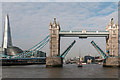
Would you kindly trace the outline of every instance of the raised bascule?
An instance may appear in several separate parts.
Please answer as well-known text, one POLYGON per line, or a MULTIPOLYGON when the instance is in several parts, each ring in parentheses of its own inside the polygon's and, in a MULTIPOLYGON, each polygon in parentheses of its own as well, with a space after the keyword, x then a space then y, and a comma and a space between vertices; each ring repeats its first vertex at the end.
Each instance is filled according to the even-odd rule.
POLYGON ((50 21, 49 28, 49 55, 46 59, 46 67, 62 67, 63 62, 63 58, 60 54, 60 37, 77 37, 81 38, 94 37, 105 37, 106 39, 106 52, 105 54, 104 52, 97 46, 96 46, 95 42, 94 45, 92 41, 92 43, 97 50, 102 54, 104 54, 103 56, 107 55, 105 56, 107 57, 104 57, 104 60, 103 66, 118 66, 120 65, 118 61, 119 57, 118 58, 119 54, 119 27, 118 23, 116 24, 114 23, 113 18, 111 20, 108 26, 106 26, 106 31, 88 31, 84 30, 80 31, 60 31, 60 27, 59 22, 56 22, 56 18, 54 18, 53 25, 50 21))

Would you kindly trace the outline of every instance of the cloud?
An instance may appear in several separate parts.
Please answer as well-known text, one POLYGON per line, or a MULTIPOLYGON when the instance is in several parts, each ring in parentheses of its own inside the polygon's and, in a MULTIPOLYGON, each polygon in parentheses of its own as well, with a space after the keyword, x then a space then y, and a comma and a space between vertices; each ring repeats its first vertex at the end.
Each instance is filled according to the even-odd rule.
MULTIPOLYGON (((45 3, 37 2, 33 3, 27 2, 28 3, 20 2, 22 3, 15 2, 11 3, 3 2, 2 4, 3 16, 2 18, 3 22, 1 23, 4 23, 4 16, 8 13, 10 18, 10 22, 12 33, 13 40, 13 44, 18 46, 22 48, 23 49, 27 49, 31 47, 46 37, 49 33, 49 24, 50 20, 53 21, 53 17, 57 17, 57 21, 59 21, 61 26, 61 30, 80 30, 84 29, 89 30, 105 30, 105 28, 112 16, 116 17, 115 18, 115 22, 117 19, 117 14, 118 16, 117 9, 117 4, 115 3, 103 3, 95 2, 97 3, 92 2, 70 3, 55 3, 53 2, 49 3, 45 3)), ((77 48, 79 47, 83 53, 84 54, 90 53, 94 55, 96 55, 93 53, 97 53, 94 49, 94 48, 90 46, 90 41, 94 38, 89 38, 85 40, 81 40, 77 38, 75 38, 79 43, 79 45, 74 46, 70 53, 72 54, 68 55, 69 56, 73 56, 74 51, 77 49, 76 54, 75 52, 76 56, 78 54, 78 50, 77 48), (80 47, 81 44, 82 46, 83 44, 84 48, 80 47), (89 50, 85 50, 88 48, 89 48, 89 50), (94 52, 90 52, 91 51, 92 51, 94 52)), ((74 39, 74 38, 61 38, 61 45, 61 52, 66 49, 74 39), (62 43, 63 42, 65 42, 65 44, 62 43)), ((103 42, 103 44, 101 43, 99 43, 101 48, 105 50, 105 40, 102 38, 98 38, 100 39, 95 38, 96 41, 99 42, 103 42)), ((48 54, 48 44, 47 47, 43 48, 42 50, 47 52, 48 54)))
POLYGON ((2 2, 118 2, 120 0, 73 0, 75 1, 71 0, 2 0, 2 2))

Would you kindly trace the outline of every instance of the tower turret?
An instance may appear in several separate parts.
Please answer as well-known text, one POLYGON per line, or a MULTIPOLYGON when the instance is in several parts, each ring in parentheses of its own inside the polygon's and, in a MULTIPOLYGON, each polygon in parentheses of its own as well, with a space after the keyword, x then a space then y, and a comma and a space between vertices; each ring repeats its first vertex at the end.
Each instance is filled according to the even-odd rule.
POLYGON ((54 17, 53 25, 52 26, 53 28, 57 28, 56 19, 56 17, 54 17))
POLYGON ((58 20, 57 25, 57 29, 60 29, 60 25, 58 20))
POLYGON ((52 24, 50 19, 49 29, 53 28, 52 27, 52 24))

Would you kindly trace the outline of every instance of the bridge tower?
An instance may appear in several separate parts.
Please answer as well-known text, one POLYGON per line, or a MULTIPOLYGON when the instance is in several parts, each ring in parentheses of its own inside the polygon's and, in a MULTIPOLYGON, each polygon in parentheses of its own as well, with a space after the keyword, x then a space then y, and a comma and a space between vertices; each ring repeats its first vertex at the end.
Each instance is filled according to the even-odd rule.
POLYGON ((118 61, 119 47, 119 26, 117 21, 117 24, 115 24, 113 18, 112 18, 108 26, 106 26, 106 30, 109 31, 109 37, 106 38, 106 50, 108 55, 109 53, 110 57, 105 60, 103 66, 118 66, 119 65, 118 61))
POLYGON ((60 38, 59 34, 60 28, 59 22, 56 23, 56 18, 54 18, 53 25, 50 20, 49 29, 49 55, 46 59, 46 67, 62 67, 63 60, 62 59, 60 56, 60 38))

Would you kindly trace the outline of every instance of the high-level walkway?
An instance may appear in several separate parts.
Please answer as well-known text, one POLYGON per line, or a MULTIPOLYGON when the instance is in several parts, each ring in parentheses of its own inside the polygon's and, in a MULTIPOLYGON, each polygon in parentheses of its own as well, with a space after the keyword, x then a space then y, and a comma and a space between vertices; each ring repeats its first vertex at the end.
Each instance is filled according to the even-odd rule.
POLYGON ((80 38, 84 37, 82 38, 87 37, 108 37, 109 35, 109 31, 88 31, 82 30, 84 31, 60 31, 59 33, 61 37, 82 37, 80 38))

